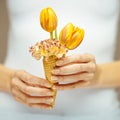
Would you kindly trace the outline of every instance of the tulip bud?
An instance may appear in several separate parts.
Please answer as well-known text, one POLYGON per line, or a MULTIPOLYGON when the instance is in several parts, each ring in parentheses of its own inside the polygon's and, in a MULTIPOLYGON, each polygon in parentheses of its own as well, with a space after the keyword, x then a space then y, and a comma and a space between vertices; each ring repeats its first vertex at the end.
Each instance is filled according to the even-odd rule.
POLYGON ((82 41, 84 37, 84 30, 79 28, 79 27, 72 26, 74 25, 72 23, 68 23, 61 31, 59 37, 59 41, 60 39, 61 44, 65 45, 67 49, 68 48, 70 50, 74 49, 79 46, 82 41))
POLYGON ((57 17, 56 14, 52 8, 48 7, 43 9, 42 10, 40 14, 40 23, 43 29, 47 31, 48 32, 52 32, 56 29, 58 20, 57 21, 57 17))

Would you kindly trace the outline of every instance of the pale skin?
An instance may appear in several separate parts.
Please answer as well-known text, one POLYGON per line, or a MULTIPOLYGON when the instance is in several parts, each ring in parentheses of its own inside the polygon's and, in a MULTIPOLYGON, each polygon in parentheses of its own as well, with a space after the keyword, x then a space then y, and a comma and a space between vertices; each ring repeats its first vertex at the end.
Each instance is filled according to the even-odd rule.
POLYGON ((52 80, 53 80, 55 84, 53 88, 52 90, 51 88, 51 84, 46 80, 33 75, 25 71, 21 70, 13 70, 2 65, 0 65, 0 90, 12 94, 15 99, 16 100, 21 103, 27 105, 31 107, 34 107, 46 109, 51 109, 51 104, 53 101, 54 90, 53 89, 62 90, 70 90, 78 88, 89 87, 95 87, 99 88, 106 87, 120 87, 120 61, 102 64, 96 64, 95 58, 93 55, 89 54, 76 54, 78 55, 67 56, 63 58, 58 60, 56 63, 56 67, 52 72, 52 80))

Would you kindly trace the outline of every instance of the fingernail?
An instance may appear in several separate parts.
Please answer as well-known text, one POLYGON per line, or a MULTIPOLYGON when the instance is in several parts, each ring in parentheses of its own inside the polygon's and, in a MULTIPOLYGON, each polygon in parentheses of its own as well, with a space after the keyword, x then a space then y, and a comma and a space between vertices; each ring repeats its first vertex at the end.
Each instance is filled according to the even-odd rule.
POLYGON ((54 108, 53 107, 51 106, 46 109, 50 110, 54 108))
POLYGON ((58 80, 58 77, 55 76, 51 76, 51 80, 56 81, 58 80))
MULTIPOLYGON (((49 87, 48 88, 51 88, 53 86, 50 83, 45 83, 45 84, 43 84, 43 86, 49 87)), ((42 85, 42 84, 41 84, 42 85)))
POLYGON ((56 87, 54 86, 51 88, 54 90, 56 90, 56 87))
POLYGON ((48 95, 52 96, 53 94, 53 92, 47 92, 47 96, 48 95))
POLYGON ((53 103, 54 101, 54 99, 52 99, 51 98, 50 103, 53 103))
POLYGON ((59 69, 54 69, 53 71, 52 69, 52 74, 56 74, 60 73, 59 69))
POLYGON ((47 87, 51 88, 52 86, 52 84, 48 84, 47 87))
POLYGON ((46 99, 46 103, 50 104, 51 103, 55 100, 51 99, 48 99, 47 101, 46 99))
POLYGON ((46 82, 41 82, 40 85, 43 86, 50 88, 51 88, 52 85, 51 84, 49 81, 44 81, 46 82))
POLYGON ((57 64, 58 66, 63 64, 63 62, 64 61, 60 60, 56 62, 56 66, 57 64))

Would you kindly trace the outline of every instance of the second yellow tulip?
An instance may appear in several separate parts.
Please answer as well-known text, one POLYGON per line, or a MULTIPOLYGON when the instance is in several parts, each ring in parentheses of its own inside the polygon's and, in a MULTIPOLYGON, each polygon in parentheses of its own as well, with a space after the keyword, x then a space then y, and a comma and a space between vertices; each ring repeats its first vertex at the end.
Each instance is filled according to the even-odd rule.
POLYGON ((84 37, 84 30, 79 28, 80 27, 75 27, 72 23, 68 23, 61 31, 59 37, 59 41, 60 39, 61 44, 65 45, 67 49, 68 48, 70 50, 74 49, 79 46, 82 41, 84 37))

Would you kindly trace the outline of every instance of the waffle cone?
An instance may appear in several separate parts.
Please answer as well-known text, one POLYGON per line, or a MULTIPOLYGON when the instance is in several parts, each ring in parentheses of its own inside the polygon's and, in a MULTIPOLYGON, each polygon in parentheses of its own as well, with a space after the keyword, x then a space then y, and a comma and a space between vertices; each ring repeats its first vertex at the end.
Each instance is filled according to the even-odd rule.
MULTIPOLYGON (((57 57, 55 56, 51 56, 47 58, 45 56, 43 59, 43 63, 44 69, 46 80, 47 80, 52 84, 52 88, 54 84, 51 79, 51 74, 52 76, 51 72, 56 65, 56 63, 57 57)), ((54 99, 52 103, 51 102, 52 107, 53 107, 55 103, 56 95, 57 91, 55 90, 54 89, 54 94, 53 99, 54 99)))

